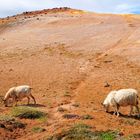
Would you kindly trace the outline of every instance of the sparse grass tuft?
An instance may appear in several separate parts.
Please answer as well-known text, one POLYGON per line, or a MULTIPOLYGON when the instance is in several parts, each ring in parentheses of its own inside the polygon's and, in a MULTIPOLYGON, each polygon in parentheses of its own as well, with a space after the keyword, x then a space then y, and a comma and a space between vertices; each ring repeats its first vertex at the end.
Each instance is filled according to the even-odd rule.
POLYGON ((125 137, 121 140, 134 140, 135 139, 133 135, 129 135, 125 137))
POLYGON ((140 132, 139 134, 135 134, 131 135, 126 139, 128 140, 133 140, 138 139, 136 140, 140 139, 140 132))
POLYGON ((108 132, 103 132, 99 133, 99 140, 115 140, 118 134, 116 133, 118 132, 113 131, 115 132, 111 131, 106 131, 108 132))
POLYGON ((11 121, 15 121, 15 118, 11 116, 7 115, 0 115, 0 121, 10 122, 11 121))
POLYGON ((65 91, 64 95, 62 96, 67 97, 71 97, 71 95, 69 91, 65 91))
POLYGON ((61 139, 68 140, 114 140, 120 137, 117 136, 119 136, 117 132, 115 131, 99 132, 95 131, 94 133, 91 129, 92 129, 92 127, 85 124, 76 124, 67 131, 65 131, 55 135, 48 138, 43 139, 46 140, 63 140, 61 139))
POLYGON ((38 120, 43 123, 47 123, 48 121, 48 116, 46 115, 47 116, 40 117, 38 120))
POLYGON ((72 105, 72 106, 77 107, 81 106, 79 105, 81 104, 75 103, 73 104, 72 105))
POLYGON ((21 118, 32 119, 38 119, 46 116, 46 114, 45 113, 40 111, 37 109, 30 107, 14 107, 12 110, 11 115, 12 113, 12 116, 21 118))
POLYGON ((58 107, 57 111, 60 112, 65 112, 66 110, 66 109, 62 107, 58 107))
POLYGON ((45 140, 54 140, 52 139, 61 140, 61 139, 68 140, 91 140, 97 136, 94 135, 96 134, 91 131, 91 129, 90 131, 91 127, 85 124, 76 124, 71 128, 69 128, 71 129, 65 132, 63 132, 59 134, 53 136, 45 140))
POLYGON ((132 126, 136 124, 136 120, 128 119, 124 121, 125 124, 132 125, 132 126))
POLYGON ((66 119, 75 119, 73 118, 78 119, 81 117, 79 115, 73 114, 64 114, 62 117, 66 119))
POLYGON ((32 130, 35 134, 36 133, 45 132, 43 131, 47 130, 41 127, 33 127, 32 130))
POLYGON ((26 124, 23 123, 17 120, 13 117, 6 115, 1 115, 0 118, 0 123, 2 127, 8 130, 13 131, 12 129, 23 128, 25 128, 26 124))
POLYGON ((87 114, 85 116, 84 114, 81 118, 84 120, 89 119, 93 119, 93 117, 91 115, 87 114))
POLYGON ((68 140, 75 140, 86 139, 90 139, 94 136, 96 135, 90 130, 91 128, 91 127, 85 124, 77 124, 75 125, 68 131, 66 136, 65 139, 68 140))
POLYGON ((24 124, 19 121, 15 121, 13 124, 13 128, 16 128, 14 129, 19 128, 25 128, 26 124, 24 124))

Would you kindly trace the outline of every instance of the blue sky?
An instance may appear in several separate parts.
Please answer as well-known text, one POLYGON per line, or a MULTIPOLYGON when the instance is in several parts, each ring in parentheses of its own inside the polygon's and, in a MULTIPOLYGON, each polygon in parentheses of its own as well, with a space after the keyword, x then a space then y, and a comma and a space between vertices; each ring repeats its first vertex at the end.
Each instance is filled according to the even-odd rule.
POLYGON ((62 7, 64 6, 79 9, 96 12, 103 13, 135 13, 140 14, 140 0, 0 0, 0 17, 4 17, 20 13, 24 11, 28 11, 44 9, 56 7, 62 7))

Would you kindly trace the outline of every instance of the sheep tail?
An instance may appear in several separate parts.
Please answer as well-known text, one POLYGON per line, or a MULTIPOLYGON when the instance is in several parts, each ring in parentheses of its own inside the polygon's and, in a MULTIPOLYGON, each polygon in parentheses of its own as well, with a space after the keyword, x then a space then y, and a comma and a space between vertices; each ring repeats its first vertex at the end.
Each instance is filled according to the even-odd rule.
POLYGON ((137 94, 136 96, 136 103, 138 106, 139 102, 138 100, 140 99, 140 98, 137 94))
POLYGON ((30 90, 33 90, 32 86, 31 88, 30 86, 30 90))

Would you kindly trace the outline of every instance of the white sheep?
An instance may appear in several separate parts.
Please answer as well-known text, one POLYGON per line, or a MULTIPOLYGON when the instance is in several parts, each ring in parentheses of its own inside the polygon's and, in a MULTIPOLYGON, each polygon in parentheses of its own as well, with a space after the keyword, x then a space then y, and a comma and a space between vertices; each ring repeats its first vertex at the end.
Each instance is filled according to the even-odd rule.
POLYGON ((18 101, 20 101, 24 98, 27 97, 28 99, 28 105, 30 101, 30 97, 34 100, 34 104, 36 104, 36 103, 35 99, 31 93, 31 89, 33 89, 29 86, 27 85, 23 85, 21 86, 13 87, 9 89, 7 93, 5 95, 3 100, 6 107, 7 105, 7 103, 10 98, 14 99, 13 100, 14 106, 16 106, 18 101))
POLYGON ((130 115, 132 115, 133 111, 133 106, 135 106, 139 114, 138 101, 138 92, 134 89, 121 89, 117 91, 111 91, 107 96, 103 103, 104 108, 105 107, 107 113, 108 111, 110 106, 111 106, 115 107, 115 111, 114 114, 118 113, 117 114, 118 117, 119 115, 119 107, 122 106, 126 106, 130 105, 130 115))

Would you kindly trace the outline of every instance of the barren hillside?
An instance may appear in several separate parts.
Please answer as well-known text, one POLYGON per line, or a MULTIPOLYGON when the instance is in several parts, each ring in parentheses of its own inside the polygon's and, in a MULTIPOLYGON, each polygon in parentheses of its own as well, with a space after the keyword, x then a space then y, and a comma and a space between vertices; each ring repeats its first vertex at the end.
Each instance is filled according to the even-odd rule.
MULTIPOLYGON (((119 130, 123 135, 136 134, 140 134, 140 120, 135 118, 127 117, 129 107, 123 108, 119 111, 124 115, 118 118, 111 114, 105 113, 101 105, 101 103, 110 90, 124 88, 135 88, 140 91, 140 15, 124 15, 102 14, 93 13, 65 8, 54 8, 56 9, 31 12, 26 12, 16 16, 0 19, 0 91, 0 95, 4 95, 9 88, 18 85, 28 84, 33 88, 33 92, 38 104, 37 108, 49 114, 47 123, 41 123, 37 120, 22 119, 23 122, 27 123, 26 128, 20 131, 16 130, 11 132, 0 127, 0 133, 3 140, 6 137, 10 137, 27 140, 36 139, 43 139, 43 137, 54 134, 71 125, 80 122, 90 124, 96 131, 119 130), (87 114, 91 115, 94 118, 90 120, 83 120, 75 117, 71 119, 62 118, 65 113, 74 114, 80 116, 87 114), (33 133, 30 129, 34 126, 41 126, 47 130, 40 133, 33 133), (65 108, 67 112, 58 112, 59 107, 65 108), (109 86, 105 86, 108 82, 109 86), (78 103, 78 107, 74 106, 78 103)), ((1 104, 0 109, 3 115, 11 111, 12 107, 5 108, 1 104)), ((19 104, 27 103, 26 99, 19 104)))

